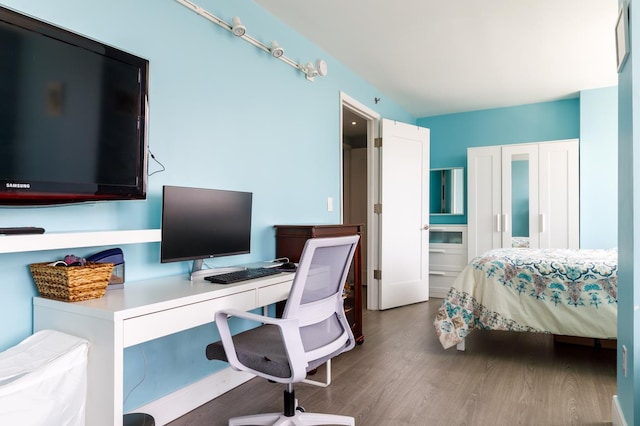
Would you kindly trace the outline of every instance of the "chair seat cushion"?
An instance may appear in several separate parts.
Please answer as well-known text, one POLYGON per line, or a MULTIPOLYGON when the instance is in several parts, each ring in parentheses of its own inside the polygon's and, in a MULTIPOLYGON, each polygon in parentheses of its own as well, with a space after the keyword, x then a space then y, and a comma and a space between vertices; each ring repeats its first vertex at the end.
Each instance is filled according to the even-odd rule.
MULTIPOLYGON (((277 377, 286 378, 291 376, 291 372, 282 338, 278 327, 274 325, 268 324, 234 335, 233 339, 237 356, 239 361, 246 366, 254 370, 262 372, 277 377)), ((211 360, 215 359, 224 361, 228 361, 221 341, 207 345, 206 352, 207 358, 211 360)))
MULTIPOLYGON (((275 377, 288 378, 292 375, 283 340, 278 327, 271 324, 267 324, 240 333, 233 336, 234 345, 238 359, 242 364, 254 370, 268 374, 275 377)), ((222 342, 220 341, 209 344, 206 349, 206 355, 209 360, 219 360, 228 362, 222 342)), ((319 367, 329 359, 338 355, 345 349, 341 348, 335 352, 316 360, 311 361, 305 370, 310 371, 319 367)))

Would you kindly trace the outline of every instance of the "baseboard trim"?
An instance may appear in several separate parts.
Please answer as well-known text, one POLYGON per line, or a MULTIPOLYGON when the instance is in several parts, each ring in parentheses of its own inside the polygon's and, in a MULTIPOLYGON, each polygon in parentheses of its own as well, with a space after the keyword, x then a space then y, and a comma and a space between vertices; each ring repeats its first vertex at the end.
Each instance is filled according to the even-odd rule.
POLYGON ((612 401, 612 408, 611 412, 612 426, 627 426, 625 419, 618 400, 617 395, 614 395, 612 401))
POLYGON ((254 375, 247 373, 235 371, 229 367, 165 396, 151 402, 132 411, 146 413, 154 417, 155 425, 164 425, 178 418, 200 406, 238 386, 255 377, 254 375))

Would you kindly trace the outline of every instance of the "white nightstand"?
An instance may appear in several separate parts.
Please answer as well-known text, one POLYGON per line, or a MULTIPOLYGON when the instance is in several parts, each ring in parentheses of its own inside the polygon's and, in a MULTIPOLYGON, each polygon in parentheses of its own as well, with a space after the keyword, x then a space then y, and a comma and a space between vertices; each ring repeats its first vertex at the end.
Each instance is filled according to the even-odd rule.
POLYGON ((454 280, 467 264, 467 225, 434 225, 429 228, 430 235, 429 238, 429 277, 430 297, 444 298, 448 292, 454 280))

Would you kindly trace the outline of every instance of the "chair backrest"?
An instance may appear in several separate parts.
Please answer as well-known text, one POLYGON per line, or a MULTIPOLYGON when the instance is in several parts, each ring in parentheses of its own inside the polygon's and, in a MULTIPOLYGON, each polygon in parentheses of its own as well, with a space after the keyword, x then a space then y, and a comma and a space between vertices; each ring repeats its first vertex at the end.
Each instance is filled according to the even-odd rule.
POLYGON ((313 238, 306 241, 282 318, 297 318, 300 322, 300 332, 307 360, 313 366, 312 361, 324 360, 354 347, 355 341, 344 311, 344 287, 359 239, 358 235, 327 238, 313 238))

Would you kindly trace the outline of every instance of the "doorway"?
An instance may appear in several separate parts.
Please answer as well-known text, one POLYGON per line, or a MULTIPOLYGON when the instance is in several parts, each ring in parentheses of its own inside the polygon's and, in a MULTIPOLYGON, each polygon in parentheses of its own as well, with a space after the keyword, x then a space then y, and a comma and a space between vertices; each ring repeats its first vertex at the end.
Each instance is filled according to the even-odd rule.
POLYGON ((341 92, 340 116, 341 121, 342 183, 341 217, 344 224, 362 224, 364 228, 362 239, 363 265, 362 275, 367 309, 373 310, 386 309, 428 299, 428 257, 429 129, 396 121, 381 119, 380 115, 341 92), (383 197, 387 203, 382 216, 383 197), (384 137, 386 141, 383 149, 380 137, 384 137))
POLYGON ((373 157, 373 150, 374 140, 378 133, 379 115, 346 95, 341 93, 341 132, 342 154, 342 224, 363 224, 363 233, 361 242, 362 256, 362 269, 361 273, 364 295, 363 299, 364 309, 378 309, 378 292, 373 279, 373 271, 367 266, 371 264, 372 254, 372 232, 374 232, 373 216, 374 184, 370 182, 373 157))

